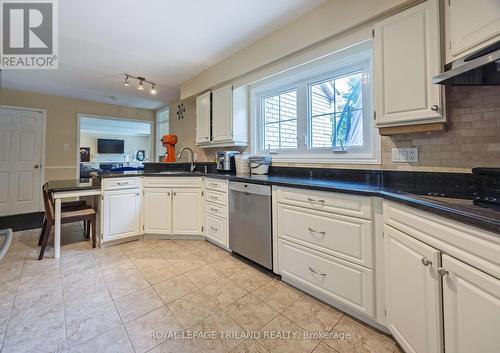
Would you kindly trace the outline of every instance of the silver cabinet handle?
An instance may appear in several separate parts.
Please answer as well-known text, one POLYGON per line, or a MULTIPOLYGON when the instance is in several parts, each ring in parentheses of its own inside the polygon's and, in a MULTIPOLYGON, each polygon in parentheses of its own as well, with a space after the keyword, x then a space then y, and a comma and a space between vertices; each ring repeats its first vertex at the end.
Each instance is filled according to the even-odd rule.
POLYGON ((218 213, 218 209, 217 209, 210 207, 210 210, 214 212, 218 213))
POLYGON ((427 258, 425 258, 425 257, 421 259, 422 264, 425 266, 427 266, 432 265, 432 261, 427 258))
POLYGON ((211 226, 211 230, 216 231, 218 231, 218 228, 211 226))
POLYGON ((176 192, 173 192, 173 196, 176 196, 176 192))
POLYGON ((319 231, 314 229, 310 227, 308 227, 308 230, 311 232, 320 234, 324 236, 326 235, 326 232, 324 231, 319 231))
POLYGON ((167 194, 170 198, 171 194, 170 191, 169 193, 168 191, 167 194))
POLYGON ((124 185, 128 185, 128 182, 117 182, 117 185, 123 186, 124 185))
POLYGON ((210 196, 210 199, 213 200, 218 200, 218 197, 214 196, 210 196))
POLYGON ((430 109, 435 112, 439 110, 439 106, 437 105, 432 105, 430 109))
POLYGON ((310 267, 309 266, 309 270, 313 273, 321 276, 327 276, 327 274, 326 273, 322 273, 315 270, 314 268, 310 267))
POLYGON ((443 277, 449 274, 449 271, 444 268, 440 267, 437 269, 437 273, 441 276, 443 277))
POLYGON ((219 185, 215 183, 210 183, 211 186, 216 187, 219 185))
POLYGON ((310 198, 307 198, 308 201, 312 203, 313 202, 319 203, 323 203, 324 205, 325 201, 326 200, 320 199, 318 200, 310 198))

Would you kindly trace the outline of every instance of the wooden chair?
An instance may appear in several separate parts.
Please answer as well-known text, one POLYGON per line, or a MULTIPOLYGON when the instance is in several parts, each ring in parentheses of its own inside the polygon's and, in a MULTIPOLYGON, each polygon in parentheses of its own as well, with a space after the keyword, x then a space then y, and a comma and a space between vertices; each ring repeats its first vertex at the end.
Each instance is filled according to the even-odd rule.
MULTIPOLYGON (((89 232, 91 227, 92 243, 92 247, 96 248, 96 214, 95 210, 91 208, 75 209, 70 208, 61 211, 61 224, 80 222, 89 222, 89 226, 86 227, 86 235, 90 236, 89 232)), ((54 204, 51 196, 48 191, 48 184, 43 185, 43 194, 46 222, 46 226, 43 232, 41 240, 41 247, 39 256, 39 260, 43 259, 44 254, 48 240, 50 236, 51 230, 55 223, 54 220, 54 204)))
MULTIPOLYGON (((87 205, 85 201, 81 200, 77 200, 79 201, 70 201, 62 202, 61 205, 61 210, 63 211, 76 210, 92 208, 92 207, 87 205)), ((38 245, 39 246, 41 245, 42 241, 43 235, 47 226, 47 218, 44 214, 44 218, 42 227, 39 238, 38 245)), ((86 237, 87 239, 88 237, 89 222, 84 222, 84 233, 86 237)), ((48 188, 48 183, 47 183, 41 188, 48 188)), ((53 200, 51 196, 50 199, 53 203, 53 200)))

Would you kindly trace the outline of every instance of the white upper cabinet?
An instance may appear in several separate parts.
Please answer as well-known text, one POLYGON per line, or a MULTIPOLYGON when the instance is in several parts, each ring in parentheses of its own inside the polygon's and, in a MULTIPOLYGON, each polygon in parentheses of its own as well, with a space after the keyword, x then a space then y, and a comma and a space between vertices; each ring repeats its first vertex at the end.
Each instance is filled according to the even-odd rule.
POLYGON ((232 123, 232 84, 228 84, 213 91, 213 118, 212 122, 213 126, 212 135, 212 140, 215 142, 224 142, 232 140, 232 132, 233 128, 232 123))
POLYGON ((377 23, 374 27, 375 32, 374 45, 374 77, 376 120, 378 127, 409 125, 440 122, 444 121, 441 86, 432 84, 431 78, 441 72, 439 8, 438 0, 429 0, 377 23))
POLYGON ((196 144, 205 144, 210 142, 211 138, 211 93, 210 91, 201 95, 196 98, 196 144))
POLYGON ((446 62, 448 63, 458 58, 471 53, 500 39, 500 0, 449 0, 445 2, 446 56, 446 62))
POLYGON ((440 252, 433 248, 387 225, 384 228, 385 254, 385 282, 386 322, 387 326, 406 353, 442 353, 442 341, 441 280, 437 273, 440 263, 440 252))
POLYGON ((197 97, 197 126, 196 143, 202 147, 248 146, 248 119, 249 109, 248 88, 244 87, 233 89, 232 83, 211 91, 197 97), (211 112, 210 109, 210 93, 211 95, 211 112))
POLYGON ((499 335, 500 321, 500 280, 486 274, 448 255, 442 255, 442 266, 444 270, 443 285, 444 313, 445 341, 445 352, 466 353, 472 352, 491 353, 500 352, 500 339, 499 335))

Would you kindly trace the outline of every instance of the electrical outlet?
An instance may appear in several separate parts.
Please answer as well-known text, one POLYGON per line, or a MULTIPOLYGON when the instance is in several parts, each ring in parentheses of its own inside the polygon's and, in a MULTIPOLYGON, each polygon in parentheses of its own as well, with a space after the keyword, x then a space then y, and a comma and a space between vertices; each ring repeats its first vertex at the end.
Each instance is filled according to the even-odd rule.
POLYGON ((418 163, 418 148, 392 148, 392 162, 399 162, 414 163, 418 163))

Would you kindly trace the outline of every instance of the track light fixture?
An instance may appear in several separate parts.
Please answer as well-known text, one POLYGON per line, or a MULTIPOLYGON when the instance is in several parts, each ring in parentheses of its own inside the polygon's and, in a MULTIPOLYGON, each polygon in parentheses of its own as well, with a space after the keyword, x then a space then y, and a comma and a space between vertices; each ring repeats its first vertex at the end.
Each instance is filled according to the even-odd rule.
POLYGON ((155 95, 157 94, 156 83, 153 82, 146 79, 145 77, 135 76, 129 74, 125 74, 125 77, 124 86, 129 87, 130 85, 130 79, 134 79, 139 81, 137 88, 139 90, 144 91, 144 83, 147 83, 151 85, 150 93, 151 95, 155 95))

